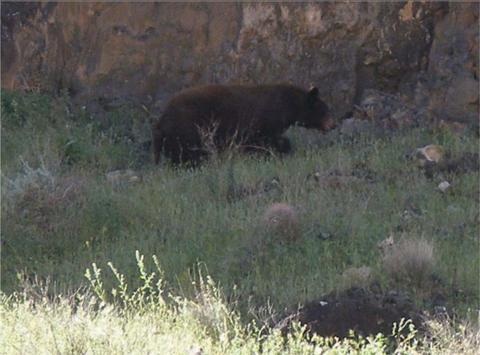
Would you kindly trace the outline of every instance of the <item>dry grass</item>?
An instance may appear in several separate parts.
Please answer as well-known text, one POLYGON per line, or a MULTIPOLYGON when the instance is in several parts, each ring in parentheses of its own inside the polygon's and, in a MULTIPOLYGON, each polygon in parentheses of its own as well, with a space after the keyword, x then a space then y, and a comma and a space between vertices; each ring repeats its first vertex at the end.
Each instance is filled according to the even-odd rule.
POLYGON ((357 268, 353 267, 346 269, 343 273, 341 277, 340 289, 343 290, 348 289, 352 287, 366 288, 370 285, 373 280, 373 276, 371 267, 366 266, 362 266, 357 268))
POLYGON ((426 337, 419 338, 415 329, 409 327, 410 321, 400 321, 393 334, 395 341, 391 342, 381 334, 365 338, 353 336, 343 339, 314 336, 309 341, 305 336, 305 328, 297 323, 287 336, 269 326, 259 327, 251 322, 245 322, 210 277, 200 278, 197 285, 199 293, 193 300, 164 292, 163 272, 155 259, 158 274, 146 272, 143 257, 136 252, 143 284, 137 289, 130 289, 119 272, 111 265, 112 270, 118 275, 119 284, 113 289, 123 307, 105 301, 105 296, 108 292, 104 289, 100 270, 93 265, 93 273, 88 270, 89 277, 94 293, 80 292, 70 297, 59 295, 53 300, 43 296, 46 292, 42 291, 37 295, 18 294, 8 297, 0 292, 0 346, 4 353, 104 353, 127 354, 135 353, 182 354, 373 354, 477 354, 480 343, 480 333, 476 325, 454 322, 450 319, 429 321, 426 325, 426 337))
POLYGON ((455 322, 450 319, 446 319, 442 320, 431 320, 427 321, 426 325, 428 332, 427 341, 425 341, 424 350, 425 353, 459 354, 479 354, 478 350, 480 347, 480 330, 477 323, 476 325, 465 321, 458 323, 455 322))
POLYGON ((394 280, 402 282, 412 283, 419 288, 427 281, 432 274, 435 264, 434 248, 432 243, 422 238, 418 239, 408 238, 404 238, 394 243, 389 246, 384 248, 383 253, 383 266, 386 271, 394 280))
POLYGON ((5 206, 4 212, 9 216, 16 216, 31 222, 30 226, 35 226, 37 230, 41 235, 51 233, 56 230, 61 225, 66 226, 71 222, 64 217, 63 212, 68 207, 81 205, 84 201, 82 194, 85 184, 85 178, 76 175, 53 178, 47 183, 31 183, 22 187, 22 191, 15 196, 15 199, 10 199, 10 204, 5 206))
POLYGON ((301 235, 299 219, 296 211, 291 205, 284 203, 274 203, 267 208, 263 216, 263 223, 267 230, 269 232, 280 238, 281 241, 288 242, 294 242, 299 240, 301 235))
POLYGON ((238 152, 244 144, 247 138, 242 136, 237 129, 231 137, 222 137, 218 132, 220 125, 220 121, 216 120, 212 117, 211 123, 205 127, 197 125, 196 127, 198 132, 201 144, 200 151, 208 156, 210 160, 218 161, 222 154, 230 157, 238 152))

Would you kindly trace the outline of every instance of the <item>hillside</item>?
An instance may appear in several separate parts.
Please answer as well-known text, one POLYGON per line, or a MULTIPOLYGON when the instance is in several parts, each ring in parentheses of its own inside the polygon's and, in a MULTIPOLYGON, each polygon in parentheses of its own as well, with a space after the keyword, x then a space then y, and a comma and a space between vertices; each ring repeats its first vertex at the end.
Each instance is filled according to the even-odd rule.
MULTIPOLYGON (((247 352, 279 353, 284 345, 293 353, 315 352, 313 345, 304 341, 298 328, 283 346, 280 334, 270 330, 301 305, 356 287, 375 293, 395 292, 409 298, 416 309, 435 315, 437 311, 446 312, 462 324, 475 320, 479 299, 479 182, 477 132, 470 130, 458 134, 447 127, 412 127, 379 132, 367 129, 350 134, 338 129, 325 135, 295 127, 288 132, 295 152, 286 156, 242 154, 231 150, 193 170, 152 165, 148 144, 149 116, 135 106, 120 106, 99 119, 72 103, 66 94, 55 98, 46 95, 2 92, 2 147, 1 283, 2 289, 0 347, 11 352, 95 352, 109 351, 122 353, 134 348, 139 352, 184 353, 191 347, 201 346, 206 353, 247 352), (294 238, 265 222, 265 211, 274 203, 286 203, 293 209, 294 238), (430 143, 442 146, 453 168, 435 168, 429 173, 419 167, 417 149, 430 143), (387 252, 380 246, 390 236, 396 240, 387 252), (444 180, 451 184, 444 192, 438 187, 444 180), (400 250, 404 239, 415 246, 400 250), (123 275, 117 279, 111 267, 123 275), (157 275, 150 281, 148 274, 155 271, 157 275), (84 275, 89 268, 90 280, 84 275)), ((399 348, 445 352, 459 346, 472 354, 479 339, 474 327, 458 328, 437 326, 436 342, 398 341, 399 348)), ((388 351, 385 338, 365 344, 338 343, 339 350, 357 346, 368 352, 388 351)))

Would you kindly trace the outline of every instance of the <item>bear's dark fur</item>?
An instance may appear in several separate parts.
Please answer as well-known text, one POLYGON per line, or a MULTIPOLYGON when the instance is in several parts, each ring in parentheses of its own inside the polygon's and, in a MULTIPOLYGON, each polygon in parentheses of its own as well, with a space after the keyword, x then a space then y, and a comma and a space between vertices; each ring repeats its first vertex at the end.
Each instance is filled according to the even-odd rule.
POLYGON ((196 164, 208 151, 205 147, 205 137, 210 135, 210 144, 216 149, 221 149, 233 142, 243 146, 273 148, 281 152, 289 152, 291 143, 282 134, 292 125, 297 123, 308 128, 314 128, 324 131, 331 129, 335 126, 329 114, 327 105, 318 98, 318 89, 314 88, 309 91, 287 84, 253 86, 243 85, 211 85, 187 89, 174 96, 169 102, 163 114, 153 128, 153 142, 155 161, 158 165, 161 151, 175 164, 186 162, 196 164))

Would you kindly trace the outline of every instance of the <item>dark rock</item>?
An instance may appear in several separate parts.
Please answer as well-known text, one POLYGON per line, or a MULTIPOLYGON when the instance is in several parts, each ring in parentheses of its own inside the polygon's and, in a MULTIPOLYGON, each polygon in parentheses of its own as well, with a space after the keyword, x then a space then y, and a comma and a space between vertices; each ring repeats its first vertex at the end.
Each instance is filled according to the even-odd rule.
POLYGON ((435 162, 427 161, 423 167, 426 177, 430 179, 439 174, 457 175, 466 173, 479 171, 480 167, 480 161, 479 154, 466 152, 461 155, 457 157, 449 158, 443 160, 439 162, 435 162))
POLYGON ((335 169, 324 171, 317 171, 307 175, 307 181, 313 179, 318 186, 330 189, 339 189, 346 188, 357 185, 359 186, 368 183, 375 183, 377 180, 375 173, 364 167, 357 164, 352 170, 342 171, 335 169))
POLYGON ((375 128, 374 123, 366 120, 353 118, 349 118, 344 120, 343 119, 340 129, 341 134, 349 137, 356 136, 360 134, 367 134, 372 132, 375 128))
POLYGON ((417 126, 424 117, 424 112, 415 108, 398 94, 391 94, 375 90, 366 90, 362 96, 359 105, 355 106, 354 117, 357 123, 360 119, 375 123, 375 126, 385 130, 412 127, 417 126))

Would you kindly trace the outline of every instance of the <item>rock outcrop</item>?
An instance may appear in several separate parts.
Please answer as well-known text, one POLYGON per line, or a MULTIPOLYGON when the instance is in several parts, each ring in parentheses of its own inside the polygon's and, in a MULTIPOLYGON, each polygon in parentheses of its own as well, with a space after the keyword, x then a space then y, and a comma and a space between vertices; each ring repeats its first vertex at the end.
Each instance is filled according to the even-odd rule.
POLYGON ((142 3, 2 3, 2 88, 13 89, 58 91, 66 90, 78 100, 109 102, 128 99, 148 105, 154 110, 160 110, 168 97, 182 88, 203 83, 258 83, 288 81, 306 87, 315 84, 336 115, 340 116, 352 110, 369 88, 398 95, 416 105, 427 108, 427 118, 470 122, 477 118, 479 105, 478 65, 479 57, 479 5, 474 3, 406 2, 379 3, 338 2, 306 3, 142 3))

